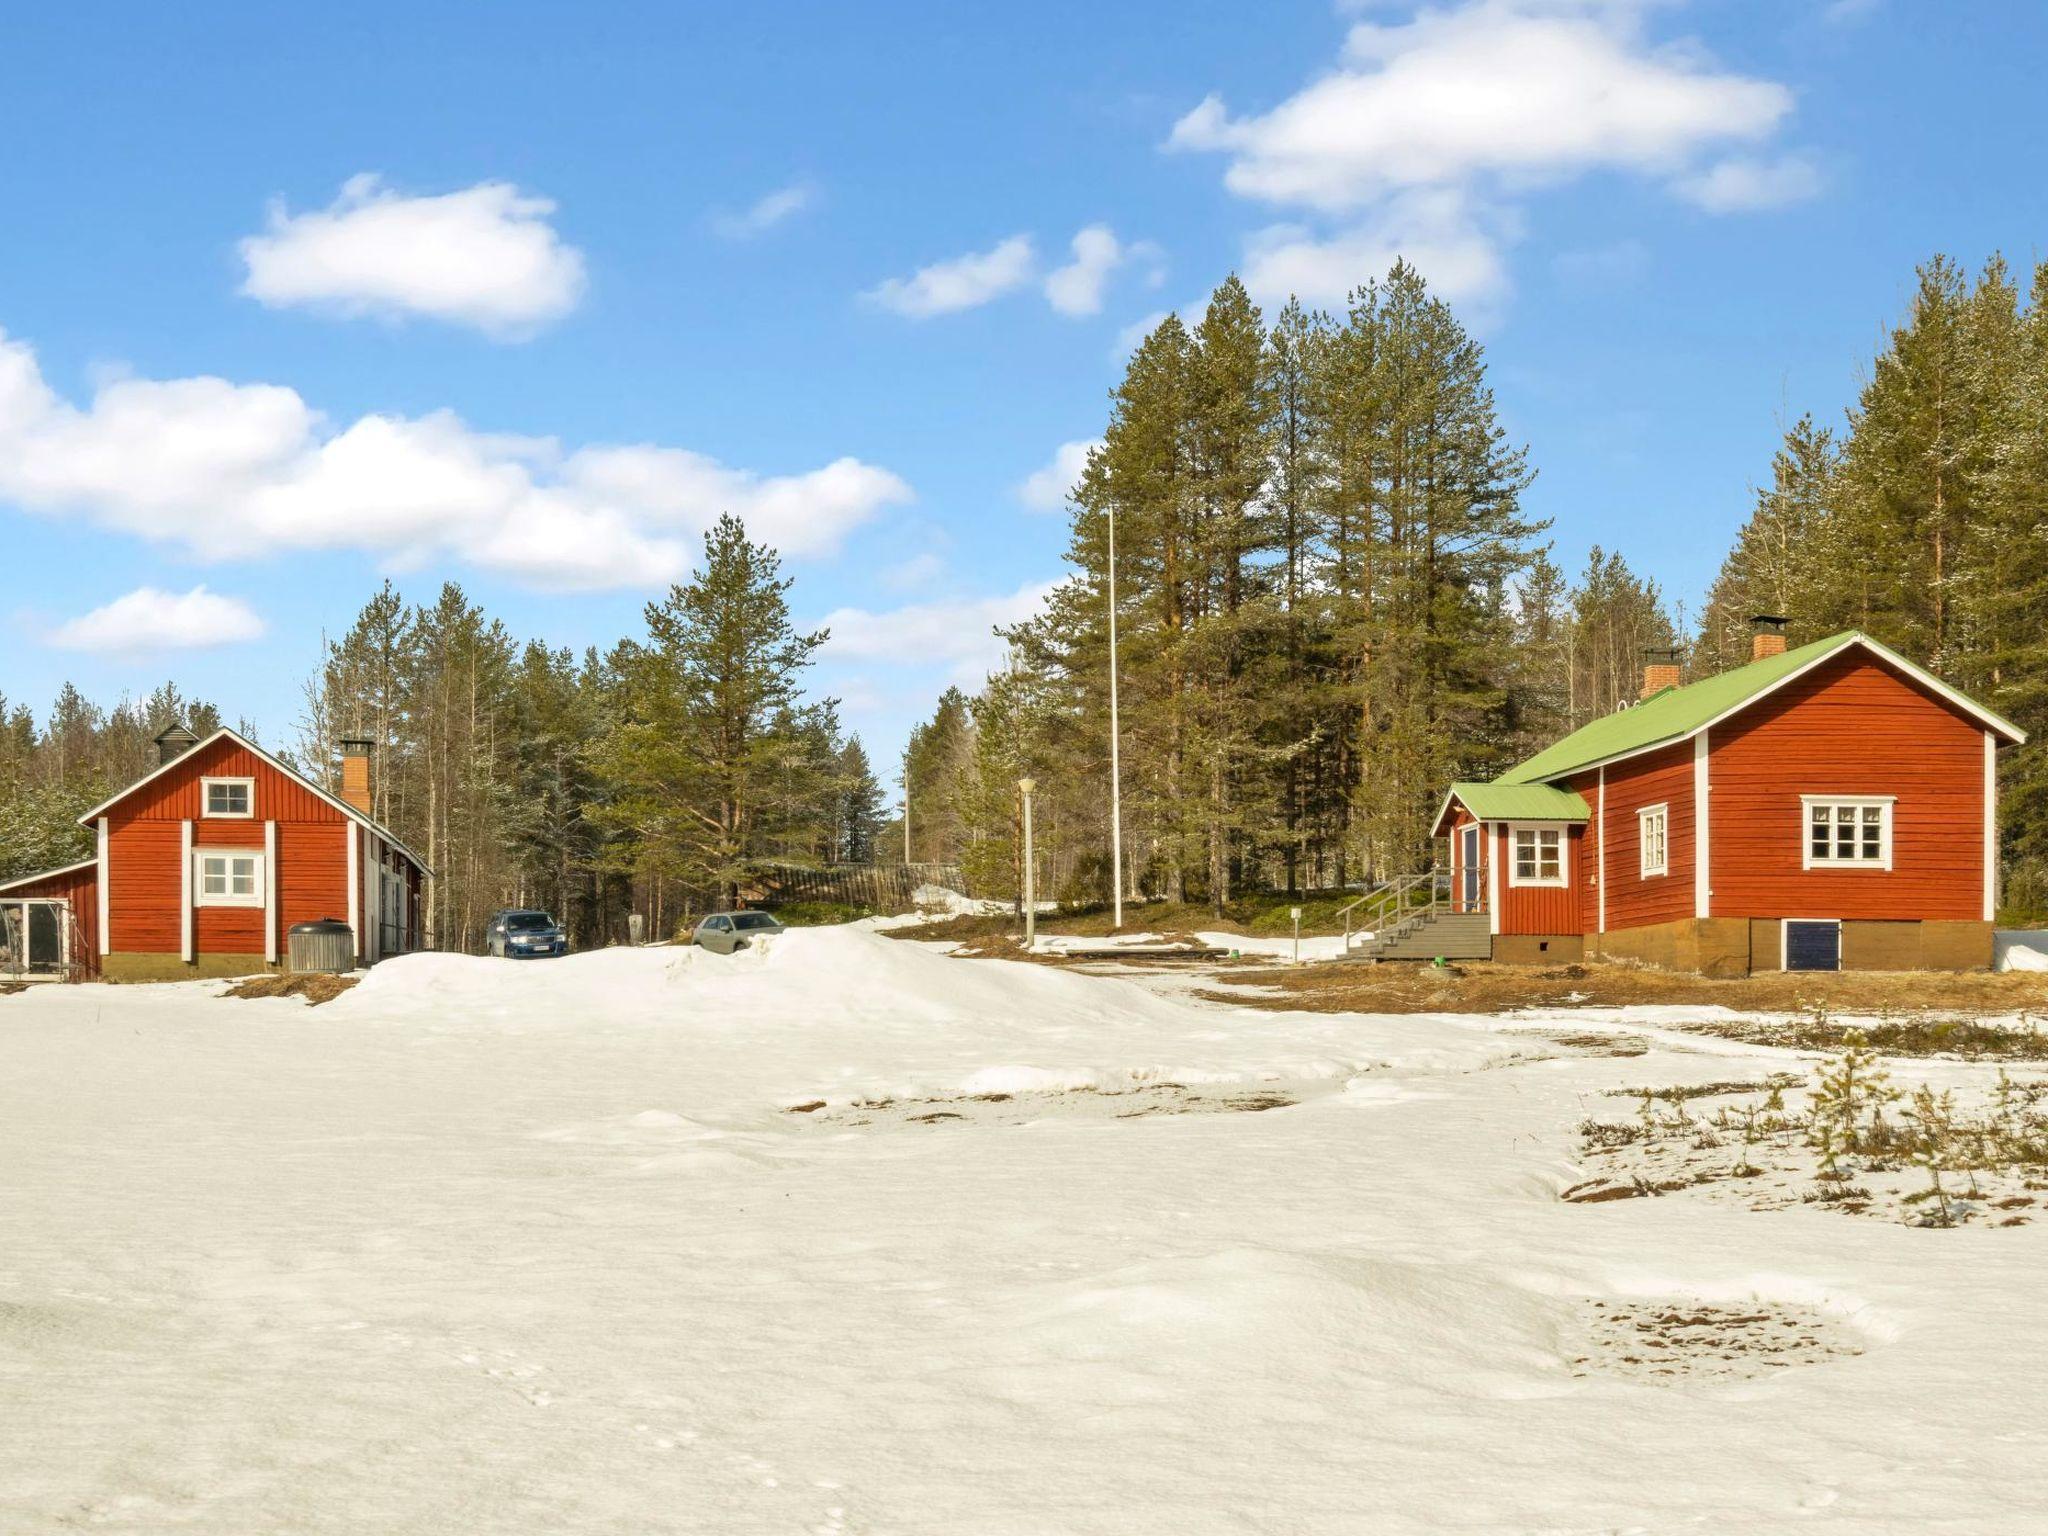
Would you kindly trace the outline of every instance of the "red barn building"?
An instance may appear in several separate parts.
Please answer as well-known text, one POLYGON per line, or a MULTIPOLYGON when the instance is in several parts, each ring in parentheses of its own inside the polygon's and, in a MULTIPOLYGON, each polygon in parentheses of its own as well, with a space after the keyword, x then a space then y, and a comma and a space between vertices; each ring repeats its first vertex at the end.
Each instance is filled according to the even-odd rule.
POLYGON ((25 977, 155 980, 247 974, 284 963, 289 929, 302 921, 336 918, 350 926, 358 964, 418 948, 422 861, 370 816, 368 742, 344 742, 342 795, 332 795, 228 728, 199 742, 180 726, 158 737, 159 767, 80 819, 95 834, 96 856, 74 865, 0 885, 0 974, 25 977))
POLYGON ((1991 965, 1998 879, 1997 752, 2026 739, 2019 729, 1866 635, 1850 631, 1788 651, 1776 620, 1763 623, 1750 664, 1682 687, 1670 656, 1649 666, 1641 702, 1586 726, 1492 782, 1451 785, 1435 827, 1450 842, 1450 883, 1433 920, 1472 932, 1474 953, 1512 962, 1618 957, 1721 976, 1776 969, 1968 969, 1991 965))

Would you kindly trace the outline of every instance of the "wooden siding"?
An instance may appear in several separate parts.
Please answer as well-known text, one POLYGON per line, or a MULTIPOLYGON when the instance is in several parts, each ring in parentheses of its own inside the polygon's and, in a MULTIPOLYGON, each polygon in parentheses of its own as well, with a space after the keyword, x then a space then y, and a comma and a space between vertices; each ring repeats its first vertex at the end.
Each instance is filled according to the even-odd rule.
POLYGON ((1739 917, 1809 916, 1866 919, 1981 920, 1984 882, 1984 732, 1980 723, 1860 651, 1828 661, 1710 732, 1709 770, 1711 913, 1739 917), (1801 795, 1896 795, 1891 870, 1803 870, 1805 824, 1801 795))
POLYGON ((97 866, 87 867, 14 885, 0 896, 0 904, 27 899, 57 899, 68 903, 71 919, 69 935, 71 961, 89 976, 97 976, 99 969, 98 938, 97 866))
POLYGON ((1582 887, 1585 932, 1599 931, 1599 887, 1597 883, 1600 820, 1605 822, 1606 927, 1608 931, 1691 918, 1695 915, 1695 828, 1692 743, 1688 742, 1606 766, 1603 818, 1598 773, 1583 776, 1572 783, 1594 809, 1595 827, 1587 839, 1588 864, 1582 887), (1668 874, 1644 877, 1641 872, 1639 811, 1660 803, 1668 806, 1668 874))
POLYGON ((109 950, 119 953, 180 953, 182 942, 180 918, 182 837, 180 822, 168 820, 129 820, 110 814, 108 865, 109 950))
MULTIPOLYGON (((181 826, 190 820, 194 847, 265 851, 265 821, 276 821, 276 948, 281 960, 286 954, 288 929, 297 922, 349 916, 346 839, 358 825, 318 794, 236 742, 224 740, 186 754, 169 772, 129 793, 110 807, 109 891, 111 950, 121 953, 180 953, 181 826), (252 817, 204 817, 201 781, 211 776, 252 779, 252 817)), ((200 907, 193 910, 195 954, 263 954, 266 950, 263 907, 200 907)))
POLYGON ((1497 930, 1504 935, 1564 935, 1581 933, 1580 912, 1585 879, 1582 826, 1565 826, 1564 848, 1566 883, 1560 887, 1513 886, 1509 824, 1496 824, 1490 841, 1490 853, 1499 871, 1500 916, 1497 930))

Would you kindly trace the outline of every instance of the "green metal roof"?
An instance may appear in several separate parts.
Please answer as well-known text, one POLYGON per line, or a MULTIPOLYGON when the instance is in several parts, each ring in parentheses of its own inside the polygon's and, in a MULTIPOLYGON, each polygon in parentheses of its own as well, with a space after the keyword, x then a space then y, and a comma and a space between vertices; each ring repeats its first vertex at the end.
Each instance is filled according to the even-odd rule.
POLYGON ((1589 807, 1580 794, 1543 784, 1511 784, 1500 782, 1462 782, 1451 785, 1443 810, 1447 811, 1452 800, 1464 805, 1478 820, 1500 820, 1585 822, 1590 817, 1589 807))
POLYGON ((1881 644, 1856 631, 1846 631, 1687 685, 1665 689, 1638 703, 1590 723, 1500 776, 1500 785, 1533 785, 1603 762, 1685 738, 1818 661, 1852 644, 1859 644, 2015 742, 2024 741, 2026 734, 1881 644))

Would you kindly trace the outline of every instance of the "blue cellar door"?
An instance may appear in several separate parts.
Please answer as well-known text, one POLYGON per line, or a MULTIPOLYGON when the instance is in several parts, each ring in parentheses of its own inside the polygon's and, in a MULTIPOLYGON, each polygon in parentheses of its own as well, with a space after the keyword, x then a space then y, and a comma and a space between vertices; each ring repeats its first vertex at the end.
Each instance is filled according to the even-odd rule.
POLYGON ((1785 962, 1787 971, 1836 971, 1840 969, 1840 924, 1833 921, 1803 921, 1787 920, 1785 924, 1785 962))

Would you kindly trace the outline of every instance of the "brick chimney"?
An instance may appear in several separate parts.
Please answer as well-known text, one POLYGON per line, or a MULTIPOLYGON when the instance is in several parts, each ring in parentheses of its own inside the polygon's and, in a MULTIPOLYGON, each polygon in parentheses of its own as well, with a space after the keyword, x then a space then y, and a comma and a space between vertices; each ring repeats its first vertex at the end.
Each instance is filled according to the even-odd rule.
POLYGON ((370 766, 372 743, 369 739, 360 737, 341 738, 342 774, 340 798, 366 816, 372 813, 370 766))
POLYGON ((1667 688, 1677 686, 1680 681, 1679 653, 1675 647, 1650 647, 1643 650, 1643 671, 1640 697, 1644 699, 1667 688))
POLYGON ((159 765, 168 765, 196 745, 199 739, 183 723, 174 723, 154 738, 159 765))
POLYGON ((1752 616, 1752 660, 1757 661, 1785 653, 1787 646, 1785 630, 1786 617, 1777 615, 1760 614, 1752 616))

